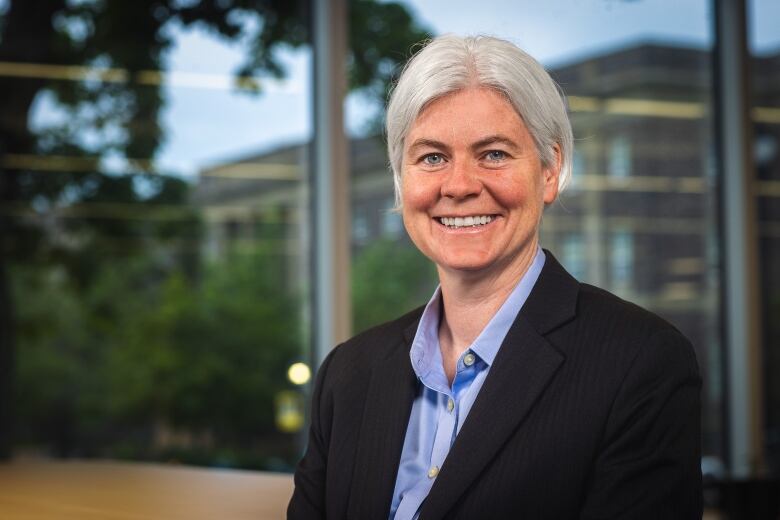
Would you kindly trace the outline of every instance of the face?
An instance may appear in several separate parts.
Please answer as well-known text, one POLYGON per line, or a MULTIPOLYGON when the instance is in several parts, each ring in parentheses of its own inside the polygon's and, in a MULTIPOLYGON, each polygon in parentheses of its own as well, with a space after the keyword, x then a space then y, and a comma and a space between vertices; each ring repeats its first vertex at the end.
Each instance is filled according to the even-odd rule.
POLYGON ((416 246, 444 272, 499 274, 529 259, 535 253, 539 226, 544 206, 554 201, 557 195, 559 160, 551 167, 543 168, 533 140, 521 119, 507 100, 495 91, 484 88, 469 88, 437 99, 424 109, 412 126, 405 140, 402 183, 403 218, 406 229, 416 246))

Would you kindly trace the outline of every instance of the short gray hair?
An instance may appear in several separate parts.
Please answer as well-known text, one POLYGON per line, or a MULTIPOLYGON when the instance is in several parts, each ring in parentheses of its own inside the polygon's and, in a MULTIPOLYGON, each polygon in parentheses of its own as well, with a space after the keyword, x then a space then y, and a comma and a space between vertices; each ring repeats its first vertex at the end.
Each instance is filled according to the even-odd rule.
POLYGON ((387 109, 386 126, 389 158, 394 177, 396 206, 401 206, 401 182, 404 142, 411 126, 426 106, 436 99, 471 86, 481 86, 493 89, 504 95, 524 122, 535 143, 542 165, 547 168, 555 163, 555 144, 560 148, 561 166, 559 178, 559 190, 563 190, 571 177, 573 145, 572 131, 562 90, 535 59, 508 41, 489 36, 461 37, 454 35, 442 35, 431 40, 407 63, 391 94, 387 109))

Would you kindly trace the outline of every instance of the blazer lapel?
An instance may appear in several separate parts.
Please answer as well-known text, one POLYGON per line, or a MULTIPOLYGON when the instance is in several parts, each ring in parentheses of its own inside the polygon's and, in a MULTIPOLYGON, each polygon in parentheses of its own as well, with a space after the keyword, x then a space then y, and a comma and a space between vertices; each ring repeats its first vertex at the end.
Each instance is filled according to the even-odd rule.
POLYGON ((377 363, 371 374, 357 448, 348 506, 348 518, 360 519, 388 517, 406 430, 417 386, 417 380, 412 368, 409 356, 409 347, 417 327, 418 320, 405 330, 404 344, 396 346, 387 358, 377 363))
POLYGON ((564 355, 545 339, 544 334, 574 317, 578 284, 548 252, 545 266, 529 298, 505 338, 481 390, 444 463, 436 481, 422 507, 420 519, 441 518, 481 472, 527 415, 565 359, 564 355))

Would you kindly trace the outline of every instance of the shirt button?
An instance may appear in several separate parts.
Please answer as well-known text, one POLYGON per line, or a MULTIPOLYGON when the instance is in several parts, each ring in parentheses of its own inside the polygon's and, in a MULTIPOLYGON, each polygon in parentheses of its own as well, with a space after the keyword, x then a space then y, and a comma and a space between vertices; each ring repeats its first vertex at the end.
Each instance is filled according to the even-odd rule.
POLYGON ((466 366, 472 366, 474 363, 476 358, 475 358, 474 354, 469 352, 469 353, 464 356, 463 361, 466 366))
POLYGON ((439 470, 438 466, 432 466, 429 470, 427 474, 428 478, 431 479, 435 478, 438 474, 439 470))
POLYGON ((452 412, 454 408, 454 402, 452 398, 449 398, 447 402, 447 408, 448 412, 452 412))

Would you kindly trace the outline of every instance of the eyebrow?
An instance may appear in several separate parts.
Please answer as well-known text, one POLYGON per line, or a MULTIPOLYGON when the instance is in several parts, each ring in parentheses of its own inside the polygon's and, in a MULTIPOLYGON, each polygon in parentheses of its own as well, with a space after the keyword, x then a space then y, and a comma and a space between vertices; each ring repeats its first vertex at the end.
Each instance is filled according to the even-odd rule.
POLYGON ((475 151, 488 146, 495 144, 503 144, 515 150, 519 150, 520 148, 516 142, 510 138, 501 134, 496 134, 483 138, 476 142, 471 145, 471 149, 475 151))
MULTIPOLYGON (((502 134, 494 134, 481 139, 472 144, 470 148, 475 151, 494 144, 503 144, 515 150, 519 150, 520 146, 512 139, 502 134)), ((449 152, 451 148, 446 144, 438 140, 426 138, 418 138, 409 146, 409 153, 415 153, 418 148, 423 148, 428 147, 449 152)))
POLYGON ((433 139, 423 138, 418 138, 410 145, 409 149, 409 153, 413 153, 419 148, 423 148, 428 147, 443 150, 447 152, 450 152, 450 147, 444 143, 433 139))

